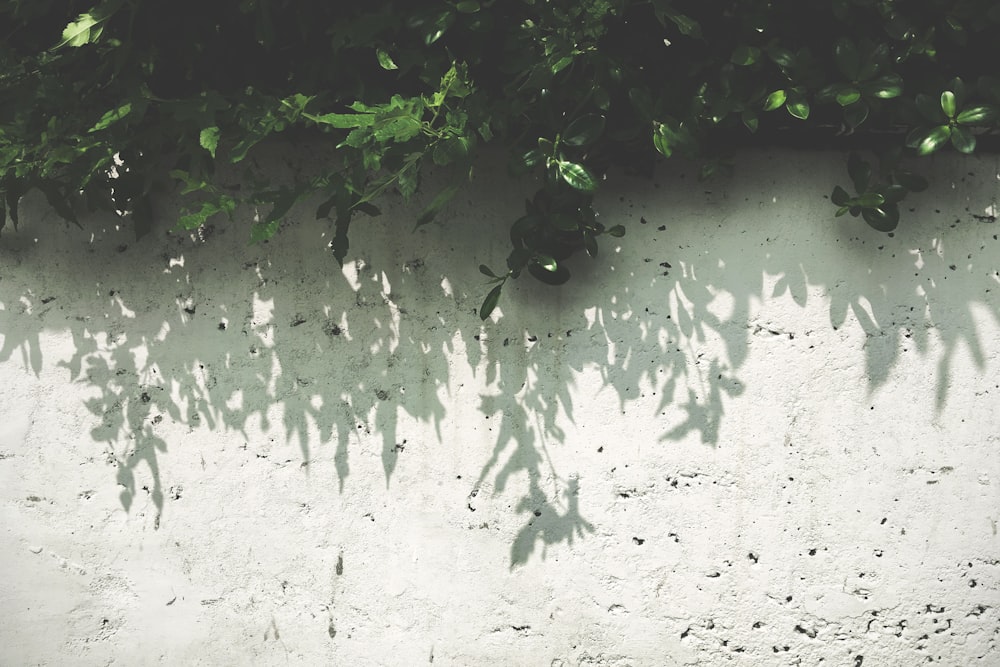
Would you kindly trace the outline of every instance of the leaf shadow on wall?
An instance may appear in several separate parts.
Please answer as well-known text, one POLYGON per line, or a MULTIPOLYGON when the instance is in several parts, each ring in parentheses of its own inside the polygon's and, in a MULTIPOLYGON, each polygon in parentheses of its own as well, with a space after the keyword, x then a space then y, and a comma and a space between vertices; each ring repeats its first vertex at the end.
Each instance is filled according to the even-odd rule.
MULTIPOLYGON (((470 492, 519 497, 509 508, 523 519, 511 540, 510 567, 526 563, 537 550, 582 539, 597 529, 584 517, 589 480, 557 463, 556 449, 591 447, 577 413, 593 411, 594 396, 581 395, 574 378, 595 371, 618 405, 605 418, 651 423, 661 442, 693 438, 718 446, 727 406, 754 380, 740 375, 753 346, 772 339, 803 346, 807 334, 794 323, 762 320, 755 304, 786 294, 802 309, 818 298, 829 298, 832 327, 850 326, 848 311, 866 334, 865 359, 872 387, 882 384, 911 339, 917 353, 929 354, 931 336, 939 336, 945 349, 938 361, 938 406, 946 400, 949 360, 958 346, 967 344, 981 364, 986 354, 977 338, 974 311, 981 306, 999 320, 996 237, 972 214, 942 231, 927 216, 901 229, 895 240, 868 233, 857 220, 831 222, 823 201, 801 212, 801 226, 773 225, 770 219, 789 215, 769 194, 803 168, 792 159, 765 183, 759 173, 731 182, 651 193, 648 186, 606 195, 601 215, 630 229, 625 240, 604 245, 599 260, 574 259, 577 280, 558 291, 520 281, 504 295, 502 320, 480 324, 475 312, 487 288, 474 266, 505 255, 503 229, 484 245, 481 232, 455 223, 485 207, 504 221, 518 216, 505 194, 480 185, 451 211, 452 224, 409 234, 410 209, 386 205, 384 218, 403 220, 405 233, 387 240, 383 221, 355 223, 354 249, 343 272, 335 266, 307 206, 293 214, 304 219, 267 244, 247 247, 242 225, 216 223, 193 235, 160 233, 126 247, 127 234, 108 231, 103 242, 86 246, 86 261, 72 263, 77 273, 56 274, 47 268, 82 252, 72 231, 53 230, 43 245, 24 244, 21 236, 0 236, 4 262, 21 261, 20 282, 0 282, 3 362, 20 352, 25 369, 37 375, 44 368, 39 339, 45 329, 68 329, 74 354, 61 362, 70 380, 87 386, 91 438, 103 444, 127 511, 146 493, 155 507, 157 527, 170 494, 159 459, 173 446, 163 434, 203 428, 240 434, 239 456, 261 465, 310 471, 318 465, 332 465, 341 493, 351 472, 353 451, 376 442, 387 486, 406 457, 422 452, 430 458, 433 443, 414 441, 407 424, 429 425, 438 443, 484 431, 493 442, 470 492), (453 422, 454 401, 476 400, 485 426, 453 422), (455 386, 453 368, 464 359, 476 382, 472 388, 455 386), (836 262, 818 256, 810 246, 832 247, 836 262)), ((658 180, 683 183, 683 167, 673 167, 658 180)), ((948 207, 976 211, 990 203, 955 201, 948 207)))

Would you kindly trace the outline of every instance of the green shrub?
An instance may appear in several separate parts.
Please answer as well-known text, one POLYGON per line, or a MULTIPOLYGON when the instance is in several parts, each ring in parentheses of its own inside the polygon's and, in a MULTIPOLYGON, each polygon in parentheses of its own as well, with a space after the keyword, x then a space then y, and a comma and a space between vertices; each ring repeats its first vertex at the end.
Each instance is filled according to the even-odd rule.
MULTIPOLYGON (((0 224, 17 223, 18 201, 32 187, 41 191, 59 214, 73 222, 80 206, 128 215, 141 235, 150 225, 149 195, 158 182, 179 186, 190 202, 178 224, 192 230, 219 213, 232 214, 242 202, 271 208, 251 230, 254 241, 271 237, 291 207, 306 196, 323 195, 316 216, 332 219, 332 255, 341 263, 348 252, 348 228, 354 214, 378 215, 377 197, 389 190, 412 196, 428 163, 469 168, 481 145, 495 143, 510 148, 512 174, 543 174, 543 184, 511 227, 511 249, 505 272, 480 267, 495 283, 480 311, 484 319, 494 309, 505 281, 526 271, 546 283, 559 284, 570 278, 564 259, 580 250, 596 257, 601 236, 622 236, 625 228, 597 222, 592 198, 613 165, 633 173, 649 173, 658 159, 676 154, 700 161, 704 178, 726 168, 734 148, 749 142, 767 144, 789 135, 822 145, 865 149, 878 157, 878 168, 854 154, 847 164, 854 194, 837 185, 830 196, 838 216, 848 212, 884 232, 897 227, 901 199, 928 183, 899 164, 909 154, 926 155, 947 147, 970 154, 999 129, 1000 81, 995 75, 1000 8, 993 0, 830 0, 819 2, 648 0, 487 0, 336 3, 307 0, 251 0, 204 2, 8 0, 0 10, 5 33, 0 48, 0 224), (248 176, 238 196, 214 179, 217 164, 241 164, 261 141, 301 133, 327 135, 335 147, 322 174, 278 187, 248 176)), ((424 225, 455 195, 458 182, 439 192, 415 222, 424 225)))

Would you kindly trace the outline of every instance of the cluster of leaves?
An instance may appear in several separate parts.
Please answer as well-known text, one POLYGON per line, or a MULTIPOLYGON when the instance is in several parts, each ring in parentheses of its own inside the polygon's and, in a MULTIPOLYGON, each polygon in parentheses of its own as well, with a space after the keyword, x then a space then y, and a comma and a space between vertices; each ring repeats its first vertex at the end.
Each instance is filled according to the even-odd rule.
MULTIPOLYGON (((189 203, 178 224, 190 230, 246 204, 267 212, 255 218, 250 238, 261 241, 276 233, 289 210, 304 197, 323 196, 316 217, 331 219, 333 257, 342 262, 348 251, 348 229, 354 214, 378 215, 377 197, 392 190, 408 198, 418 190, 424 165, 453 165, 464 175, 482 144, 497 143, 511 149, 510 172, 534 175, 540 187, 510 231, 512 247, 503 272, 480 267, 494 284, 479 313, 488 318, 507 280, 524 272, 556 285, 571 277, 565 260, 579 250, 596 257, 602 236, 622 237, 625 228, 598 223, 592 196, 615 166, 627 173, 649 173, 658 158, 678 154, 701 162, 705 178, 728 166, 734 150, 748 141, 765 143, 803 128, 824 145, 859 145, 877 156, 879 168, 853 154, 847 167, 856 195, 836 186, 831 197, 839 216, 848 212, 884 232, 896 228, 902 198, 928 184, 899 163, 906 157, 931 154, 948 146, 969 154, 1000 129, 1000 91, 993 34, 1000 28, 1000 7, 992 0, 830 0, 808 3, 775 3, 768 0, 424 0, 402 3, 381 0, 345 6, 310 0, 234 0, 223 2, 128 0, 8 0, 0 10, 4 34, 0 47, 0 225, 18 221, 18 201, 30 189, 39 189, 61 216, 74 223, 82 207, 128 215, 140 235, 150 224, 149 196, 161 186, 179 187, 189 203), (248 168, 238 189, 220 183, 215 171, 220 164, 245 165, 257 145, 273 138, 328 139, 333 149, 323 173, 275 187, 248 168)), ((432 220, 458 189, 458 181, 437 194, 415 220, 418 226, 432 220)))

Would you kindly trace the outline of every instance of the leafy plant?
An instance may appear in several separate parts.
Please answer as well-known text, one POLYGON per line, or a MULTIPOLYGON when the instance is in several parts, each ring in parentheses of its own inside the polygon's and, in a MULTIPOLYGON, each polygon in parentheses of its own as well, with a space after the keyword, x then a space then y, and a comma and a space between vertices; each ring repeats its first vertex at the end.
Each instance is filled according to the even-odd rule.
POLYGON ((452 167, 456 176, 414 219, 415 226, 429 224, 455 195, 484 144, 509 146, 511 174, 537 178, 538 190, 511 226, 511 248, 502 275, 482 266, 492 284, 479 314, 489 318, 507 281, 525 272, 551 285, 570 278, 568 258, 580 252, 596 258, 606 237, 622 237, 625 227, 598 223, 593 196, 615 172, 649 174, 658 160, 677 155, 700 162, 703 178, 727 169, 740 145, 772 142, 787 134, 820 146, 858 145, 878 156, 877 169, 856 153, 847 162, 854 195, 838 185, 830 196, 838 216, 849 213, 884 233, 898 226, 900 201, 928 184, 902 163, 949 147, 965 154, 982 149, 1000 129, 1000 82, 995 75, 994 33, 1000 25, 1000 8, 991 0, 904 2, 900 0, 833 0, 802 4, 749 0, 708 3, 684 0, 422 0, 401 4, 384 0, 347 6, 308 0, 237 0, 227 3, 156 3, 149 0, 11 0, 0 7, 4 35, 0 50, 0 225, 18 224, 18 202, 30 190, 39 189, 62 217, 74 223, 82 210, 107 210, 130 219, 139 235, 151 225, 150 198, 161 188, 178 188, 187 202, 177 224, 190 230, 249 205, 259 212, 249 237, 258 242, 277 233, 295 203, 320 195, 317 217, 331 221, 331 256, 342 263, 349 253, 349 229, 355 214, 378 216, 377 200, 390 192, 414 196, 426 164, 452 167), (329 142, 330 159, 321 172, 277 187, 254 169, 252 157, 263 142, 305 139, 329 142), (238 189, 219 182, 223 164, 245 170, 238 189))

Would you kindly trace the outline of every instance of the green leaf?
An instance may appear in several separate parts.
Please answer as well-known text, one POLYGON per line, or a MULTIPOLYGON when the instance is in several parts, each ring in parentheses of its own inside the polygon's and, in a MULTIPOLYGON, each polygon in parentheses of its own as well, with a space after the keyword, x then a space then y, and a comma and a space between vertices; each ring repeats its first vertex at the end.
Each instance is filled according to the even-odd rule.
POLYGON ((251 243, 259 243, 273 237, 277 231, 279 226, 279 220, 273 220, 269 222, 260 222, 254 223, 251 229, 250 240, 251 243))
POLYGON ((552 272, 557 271, 559 267, 557 262, 553 257, 543 254, 536 254, 534 257, 534 263, 547 271, 552 272))
POLYGON ((991 123, 997 119, 1000 114, 997 107, 990 105, 981 105, 968 108, 959 113, 956 118, 957 122, 964 125, 981 125, 991 123))
POLYGON ((744 124, 751 133, 755 133, 757 131, 759 124, 759 119, 756 113, 749 109, 745 109, 741 114, 741 119, 744 124))
POLYGON ((616 225, 609 228, 606 232, 607 234, 613 237, 619 238, 625 236, 626 230, 623 225, 616 225))
POLYGON ((320 115, 307 114, 303 113, 304 117, 318 124, 327 125, 339 129, 370 127, 375 121, 376 115, 373 113, 362 113, 348 114, 332 113, 320 115))
POLYGON ((904 186, 895 184, 884 187, 883 194, 886 204, 897 204, 906 198, 907 190, 904 186))
POLYGON ((941 125, 933 128, 927 131, 917 145, 916 148, 919 155, 927 155, 936 151, 950 138, 951 132, 951 128, 946 125, 941 125))
POLYGON ((781 89, 773 91, 769 94, 764 103, 764 111, 772 111, 782 106, 785 102, 787 98, 785 90, 781 89))
POLYGON ((942 112, 939 101, 932 98, 931 96, 921 93, 916 96, 915 101, 917 109, 924 118, 932 123, 940 124, 947 121, 946 117, 942 112))
POLYGON ((671 11, 668 11, 664 13, 677 27, 683 35, 698 38, 702 38, 702 33, 700 25, 697 21, 691 18, 686 15, 671 11))
POLYGON ((480 307, 479 314, 481 320, 485 321, 497 307, 502 290, 503 284, 498 284, 490 290, 480 307))
POLYGON ((835 99, 840 106, 845 107, 850 105, 860 100, 861 98, 861 94, 859 90, 852 87, 848 87, 837 92, 835 99))
POLYGON ((473 0, 463 0, 455 5, 456 10, 461 13, 469 14, 478 12, 480 8, 480 2, 473 0))
POLYGON ((976 138, 968 128, 957 126, 951 129, 951 142, 954 148, 962 153, 969 154, 974 152, 976 145, 976 138))
POLYGON ((808 102, 802 94, 792 91, 786 104, 786 109, 791 116, 802 120, 806 120, 810 112, 810 107, 808 102))
POLYGON ((500 279, 500 277, 493 273, 491 269, 484 264, 479 264, 479 271, 484 275, 488 277, 496 279, 500 279))
POLYGON ((128 115, 132 110, 132 106, 131 102, 127 102, 115 109, 107 111, 92 128, 88 129, 88 133, 94 133, 105 129, 128 115))
POLYGON ((869 112, 869 107, 863 100, 859 100, 843 109, 845 123, 849 128, 854 129, 861 125, 867 119, 869 112))
POLYGON ((779 47, 772 47, 768 52, 770 59, 782 69, 789 69, 795 66, 796 60, 794 54, 787 49, 779 47))
POLYGON ((564 160, 557 161, 559 174, 566 183, 575 189, 587 192, 594 192, 597 188, 597 181, 591 172, 582 165, 564 160))
POLYGON ((439 210, 449 202, 455 195, 460 188, 456 185, 452 185, 440 192, 421 213, 416 222, 416 229, 431 222, 439 210))
POLYGON ((885 232, 891 232, 898 226, 899 218, 898 206, 892 205, 883 207, 866 209, 862 211, 862 217, 870 226, 878 231, 885 232))
POLYGON ((758 47, 738 46, 734 51, 730 59, 732 63, 742 66, 748 66, 753 64, 759 60, 762 51, 758 47))
POLYGON ((91 13, 85 13, 78 16, 76 20, 68 24, 62 33, 62 40, 55 47, 57 49, 64 46, 75 47, 80 47, 98 40, 102 31, 101 24, 104 19, 99 19, 91 13))
POLYGON ((843 208, 847 204, 850 199, 849 194, 839 185, 834 187, 831 197, 832 203, 843 208))
POLYGON ((584 249, 591 258, 597 258, 599 251, 599 247, 596 239, 593 234, 585 232, 583 235, 583 241, 584 249))
POLYGON ((862 87, 864 93, 869 96, 884 99, 890 99, 898 97, 903 93, 903 79, 899 76, 895 74, 887 74, 866 83, 862 87))
POLYGON ((577 219, 572 216, 565 213, 558 212, 552 214, 548 219, 549 224, 556 229, 563 231, 573 232, 579 230, 579 223, 577 219))
POLYGON ((854 205, 864 208, 875 208, 880 206, 885 203, 885 198, 881 193, 873 192, 867 192, 854 200, 853 201, 854 205))
POLYGON ((856 46, 852 40, 846 37, 842 37, 836 43, 834 49, 834 57, 838 68, 845 78, 850 81, 854 81, 858 79, 860 67, 860 57, 856 46))
POLYGON ((851 152, 848 158, 848 172, 856 191, 860 193, 867 191, 871 178, 871 165, 866 161, 862 160, 857 153, 851 152))
POLYGON ((220 135, 220 129, 216 126, 201 129, 199 138, 199 142, 202 148, 209 152, 212 157, 215 158, 220 135))
POLYGON ((941 93, 940 100, 940 106, 945 115, 950 119, 954 117, 956 112, 956 105, 955 94, 950 91, 945 91, 941 93))
POLYGON ((562 139, 563 144, 576 147, 588 145, 594 141, 603 133, 605 126, 605 120, 603 116, 596 114, 586 114, 576 119, 568 126, 563 134, 562 139))
POLYGON ((377 49, 376 51, 377 59, 381 67, 386 70, 394 70, 398 69, 398 66, 384 49, 377 49))

